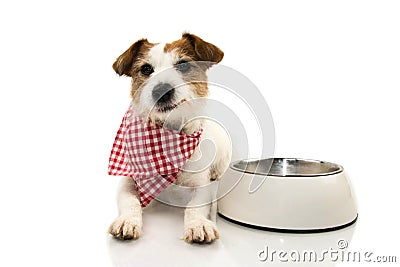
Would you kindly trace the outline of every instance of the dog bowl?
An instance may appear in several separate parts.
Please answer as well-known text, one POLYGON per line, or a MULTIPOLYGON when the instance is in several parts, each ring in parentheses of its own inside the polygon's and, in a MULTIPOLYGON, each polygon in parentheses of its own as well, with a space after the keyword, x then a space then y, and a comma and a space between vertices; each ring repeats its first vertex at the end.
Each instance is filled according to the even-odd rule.
POLYGON ((342 166, 324 161, 289 158, 271 158, 258 160, 241 160, 232 163, 220 181, 218 192, 218 214, 222 217, 233 222, 250 227, 287 232, 316 232, 334 230, 348 226, 355 222, 358 215, 354 195, 349 180, 345 174, 342 166))

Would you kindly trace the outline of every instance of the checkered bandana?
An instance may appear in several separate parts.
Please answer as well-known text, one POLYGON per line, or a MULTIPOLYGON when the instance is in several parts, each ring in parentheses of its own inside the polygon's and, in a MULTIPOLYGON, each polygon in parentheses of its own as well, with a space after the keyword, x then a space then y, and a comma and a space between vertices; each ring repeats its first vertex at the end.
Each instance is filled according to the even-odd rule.
POLYGON ((176 180, 179 172, 191 156, 198 145, 199 145, 202 129, 192 134, 177 133, 169 130, 164 129, 159 126, 153 126, 146 122, 140 117, 135 115, 131 106, 123 118, 121 125, 117 133, 109 159, 108 173, 111 175, 132 177, 135 182, 142 206, 145 207, 164 189, 176 180))

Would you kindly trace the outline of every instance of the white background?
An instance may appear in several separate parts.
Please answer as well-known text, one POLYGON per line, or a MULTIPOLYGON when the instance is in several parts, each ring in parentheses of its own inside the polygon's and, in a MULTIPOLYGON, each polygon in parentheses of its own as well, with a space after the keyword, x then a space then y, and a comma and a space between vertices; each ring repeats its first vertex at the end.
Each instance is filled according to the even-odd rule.
POLYGON ((106 229, 116 214, 114 199, 117 178, 106 176, 108 154, 116 131, 129 100, 129 79, 116 76, 111 67, 112 62, 132 43, 143 36, 154 42, 176 40, 183 31, 189 31, 219 46, 225 53, 224 64, 239 71, 251 79, 263 93, 270 107, 276 126, 276 156, 311 158, 331 161, 343 165, 352 179, 358 199, 360 217, 351 244, 352 250, 371 250, 382 255, 397 255, 398 261, 399 215, 399 143, 400 37, 400 4, 396 1, 270 1, 265 3, 248 1, 124 1, 38 1, 2 1, 0 5, 0 62, 1 70, 0 87, 1 135, 0 142, 1 164, 0 197, 1 217, 0 222, 1 266, 110 266, 106 229))

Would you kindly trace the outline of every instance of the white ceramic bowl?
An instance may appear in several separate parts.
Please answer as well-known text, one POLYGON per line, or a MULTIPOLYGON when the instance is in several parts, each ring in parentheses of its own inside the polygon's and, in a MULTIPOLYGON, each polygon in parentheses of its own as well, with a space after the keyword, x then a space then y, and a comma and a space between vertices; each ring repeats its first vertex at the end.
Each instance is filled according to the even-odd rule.
POLYGON ((258 228, 288 232, 313 232, 334 230, 348 226, 355 222, 358 215, 354 195, 349 181, 340 165, 316 160, 295 159, 287 158, 273 158, 275 159, 243 160, 232 163, 220 181, 218 193, 218 214, 224 218, 237 223, 258 228))

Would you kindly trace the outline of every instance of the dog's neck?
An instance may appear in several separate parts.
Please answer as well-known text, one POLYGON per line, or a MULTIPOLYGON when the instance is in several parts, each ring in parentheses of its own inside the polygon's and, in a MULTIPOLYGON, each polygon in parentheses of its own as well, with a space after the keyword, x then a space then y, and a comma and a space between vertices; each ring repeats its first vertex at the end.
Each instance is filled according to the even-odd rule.
POLYGON ((177 132, 181 132, 187 134, 192 134, 202 129, 204 123, 203 119, 194 119, 197 117, 196 114, 201 114, 201 109, 197 109, 194 113, 193 112, 186 112, 188 110, 176 109, 168 114, 162 115, 155 113, 150 112, 146 109, 142 109, 137 98, 134 98, 132 104, 133 107, 138 107, 134 109, 136 110, 138 115, 143 117, 149 123, 152 125, 162 127, 177 132))
MULTIPOLYGON (((187 134, 192 134, 199 131, 199 130, 203 128, 203 119, 197 119, 191 120, 188 122, 185 121, 185 119, 178 119, 178 118, 167 120, 167 124, 163 119, 151 116, 146 117, 148 118, 142 118, 152 125, 161 127, 177 132, 181 132, 187 134)), ((133 107, 134 113, 138 114, 136 110, 136 113, 134 108, 133 107)))
POLYGON ((160 127, 163 127, 170 130, 187 134, 192 134, 199 131, 202 127, 203 123, 203 120, 199 119, 195 120, 193 120, 187 123, 182 127, 182 122, 168 122, 168 124, 163 123, 165 122, 160 121, 150 122, 160 127))

